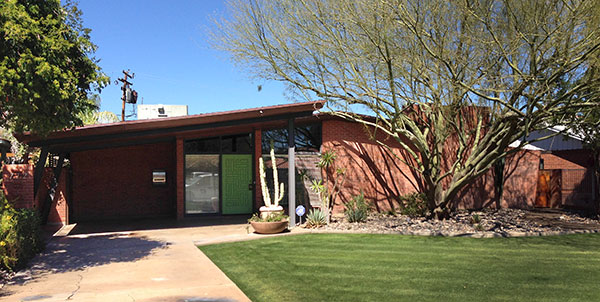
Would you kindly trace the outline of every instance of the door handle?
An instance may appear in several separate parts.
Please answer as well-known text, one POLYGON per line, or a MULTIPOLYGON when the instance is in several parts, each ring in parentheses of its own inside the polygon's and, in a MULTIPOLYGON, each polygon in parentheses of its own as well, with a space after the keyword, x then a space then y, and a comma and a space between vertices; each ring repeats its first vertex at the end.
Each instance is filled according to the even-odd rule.
POLYGON ((250 184, 248 184, 248 190, 253 190, 254 186, 252 183, 250 184))

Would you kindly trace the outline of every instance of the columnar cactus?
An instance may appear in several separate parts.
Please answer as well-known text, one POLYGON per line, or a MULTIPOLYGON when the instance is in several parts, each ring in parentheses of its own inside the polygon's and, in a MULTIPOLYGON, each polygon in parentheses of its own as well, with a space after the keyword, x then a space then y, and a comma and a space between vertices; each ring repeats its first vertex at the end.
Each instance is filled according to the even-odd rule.
POLYGON ((259 167, 260 173, 261 189, 264 203, 266 207, 278 207, 279 203, 283 198, 284 192, 284 183, 278 183, 278 178, 277 167, 274 148, 272 140, 271 145, 270 156, 272 165, 273 173, 274 192, 273 201, 271 198, 268 187, 266 181, 266 170, 265 170, 263 158, 259 158, 259 167))

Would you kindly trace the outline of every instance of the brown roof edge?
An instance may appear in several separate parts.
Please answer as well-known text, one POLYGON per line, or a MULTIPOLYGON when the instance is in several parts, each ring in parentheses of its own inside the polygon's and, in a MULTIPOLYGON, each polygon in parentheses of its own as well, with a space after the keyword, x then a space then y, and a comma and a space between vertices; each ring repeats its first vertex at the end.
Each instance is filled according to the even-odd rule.
POLYGON ((131 132, 187 126, 248 119, 274 116, 306 112, 310 112, 321 109, 324 105, 325 101, 319 101, 305 102, 261 107, 229 111, 218 112, 176 117, 129 121, 80 127, 68 130, 62 130, 53 132, 44 138, 28 132, 15 135, 19 141, 30 144, 43 141, 55 139, 102 135, 108 135, 120 133, 131 132))

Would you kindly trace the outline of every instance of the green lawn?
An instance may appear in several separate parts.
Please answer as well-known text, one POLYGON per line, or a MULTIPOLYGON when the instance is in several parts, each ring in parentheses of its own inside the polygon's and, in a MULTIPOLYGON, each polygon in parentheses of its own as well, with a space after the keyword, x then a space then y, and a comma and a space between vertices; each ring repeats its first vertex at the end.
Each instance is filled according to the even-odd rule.
POLYGON ((470 238, 419 237, 391 235, 322 234, 300 235, 276 237, 257 240, 198 247, 205 253, 254 301, 600 301, 600 234, 544 237, 476 239, 470 238))

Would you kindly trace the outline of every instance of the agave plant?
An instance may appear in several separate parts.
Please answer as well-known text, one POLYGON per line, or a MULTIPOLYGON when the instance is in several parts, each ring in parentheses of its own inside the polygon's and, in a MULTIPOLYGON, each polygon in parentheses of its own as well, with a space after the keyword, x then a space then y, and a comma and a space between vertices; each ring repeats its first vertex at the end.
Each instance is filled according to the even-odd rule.
POLYGON ((310 228, 317 228, 323 226, 327 224, 327 217, 325 212, 320 209, 311 209, 307 215, 307 219, 306 226, 310 228))

